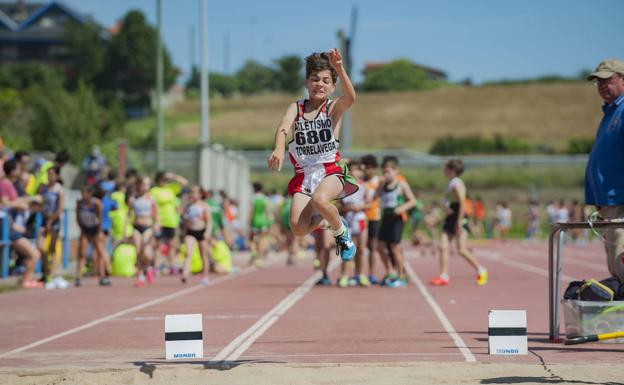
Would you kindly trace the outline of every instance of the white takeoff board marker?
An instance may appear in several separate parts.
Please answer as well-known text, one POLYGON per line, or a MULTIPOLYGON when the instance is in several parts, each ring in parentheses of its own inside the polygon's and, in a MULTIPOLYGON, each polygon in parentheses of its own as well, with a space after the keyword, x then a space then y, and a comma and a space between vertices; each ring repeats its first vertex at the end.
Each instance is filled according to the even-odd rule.
POLYGON ((165 320, 165 347, 167 360, 178 359, 186 359, 203 358, 203 337, 202 314, 183 314, 181 315, 166 315, 165 320))
POLYGON ((489 350, 489 355, 528 355, 527 326, 526 310, 491 310, 489 313, 489 326, 488 330, 489 350))

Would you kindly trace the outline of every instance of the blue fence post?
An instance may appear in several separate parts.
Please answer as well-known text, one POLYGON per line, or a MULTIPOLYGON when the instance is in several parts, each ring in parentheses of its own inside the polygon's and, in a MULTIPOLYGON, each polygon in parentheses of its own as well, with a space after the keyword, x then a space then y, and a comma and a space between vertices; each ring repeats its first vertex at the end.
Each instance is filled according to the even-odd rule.
MULTIPOLYGON (((43 216, 41 212, 35 212, 35 217, 34 234, 35 246, 37 246, 39 235, 40 237, 40 231, 42 224, 43 220, 43 216)), ((41 259, 39 259, 36 264, 35 271, 36 273, 40 273, 42 269, 42 263, 41 259)))
POLYGON ((3 209, 2 224, 2 278, 7 278, 9 275, 10 247, 9 232, 9 225, 8 212, 3 209))
POLYGON ((66 207, 63 214, 63 236, 62 240, 63 246, 63 269, 67 269, 69 264, 69 217, 68 210, 66 207))

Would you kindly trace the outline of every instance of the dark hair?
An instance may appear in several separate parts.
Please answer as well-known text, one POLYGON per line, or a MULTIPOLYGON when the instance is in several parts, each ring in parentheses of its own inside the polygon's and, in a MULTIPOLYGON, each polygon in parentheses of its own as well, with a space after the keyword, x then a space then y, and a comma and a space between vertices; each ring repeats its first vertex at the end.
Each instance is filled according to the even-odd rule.
POLYGON ((125 178, 136 177, 138 176, 138 171, 136 169, 132 168, 131 168, 127 170, 125 174, 125 178))
POLYGON ((309 79, 312 74, 325 70, 329 70, 331 74, 332 80, 334 84, 336 83, 338 78, 337 73, 334 68, 330 66, 329 55, 325 52, 318 53, 316 52, 305 58, 306 66, 306 79, 309 79))
POLYGON ((29 154, 27 151, 19 150, 17 151, 16 151, 13 157, 17 162, 21 162, 22 158, 30 155, 29 154))
POLYGON ((106 196, 107 192, 100 186, 102 185, 94 185, 94 189, 93 193, 94 197, 95 197, 101 200, 102 199, 106 196))
POLYGON ((91 193, 89 194, 95 195, 97 189, 95 185, 91 184, 84 184, 82 187, 82 189, 86 192, 91 193))
POLYGON ((262 184, 259 182, 254 182, 252 186, 255 193, 263 191, 262 190, 262 184))
POLYGON ((382 168, 389 167, 396 169, 399 165, 399 161, 397 157, 395 156, 385 156, 382 161, 382 168))
POLYGON ((66 163, 69 161, 69 154, 68 154, 66 149, 64 149, 62 150, 56 154, 55 161, 57 163, 65 164, 66 163))
POLYGON ((347 165, 349 169, 352 168, 354 168, 361 167, 362 163, 359 160, 355 159, 350 161, 349 161, 348 165, 347 165))
POLYGON ((61 170, 60 167, 56 166, 52 166, 54 167, 49 168, 48 171, 52 170, 57 176, 60 175, 61 170))
POLYGON ((366 168, 377 168, 378 166, 377 159, 374 155, 370 154, 369 154, 362 156, 361 161, 361 162, 365 167, 366 168))
POLYGON ((155 180, 156 184, 161 183, 159 182, 164 181, 166 173, 165 171, 158 171, 155 176, 155 180))
POLYGON ((465 168, 464 163, 461 159, 452 159, 448 161, 447 161, 444 168, 454 171, 457 176, 460 176, 463 172, 465 168))
POLYGON ((4 162, 3 167, 4 172, 7 177, 8 177, 13 170, 17 169, 17 162, 15 159, 11 159, 4 162))

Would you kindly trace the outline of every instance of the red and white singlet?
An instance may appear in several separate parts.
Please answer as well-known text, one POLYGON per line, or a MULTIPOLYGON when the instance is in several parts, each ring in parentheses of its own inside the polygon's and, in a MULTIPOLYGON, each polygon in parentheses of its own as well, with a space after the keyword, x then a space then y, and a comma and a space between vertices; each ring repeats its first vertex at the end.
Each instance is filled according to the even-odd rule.
POLYGON ((306 99, 297 100, 298 113, 292 125, 293 139, 289 143, 288 147, 290 159, 295 169, 296 174, 289 183, 288 190, 291 196, 298 192, 311 196, 325 176, 336 174, 344 175, 344 170, 338 163, 340 159, 339 143, 334 136, 335 123, 328 114, 332 102, 329 98, 321 108, 317 116, 312 120, 307 120, 304 116, 306 99))

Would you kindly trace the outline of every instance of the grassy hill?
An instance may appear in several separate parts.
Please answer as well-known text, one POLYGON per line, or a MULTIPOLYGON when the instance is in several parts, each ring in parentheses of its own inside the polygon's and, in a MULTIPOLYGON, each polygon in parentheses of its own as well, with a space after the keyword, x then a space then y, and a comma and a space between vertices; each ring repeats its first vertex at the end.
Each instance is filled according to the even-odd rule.
MULTIPOLYGON (((437 138, 448 135, 459 137, 473 135, 488 137, 498 134, 517 138, 532 144, 548 144, 562 150, 570 138, 593 138, 601 115, 600 102, 594 86, 588 83, 562 83, 503 86, 465 87, 452 87, 429 91, 377 93, 359 93, 353 109, 353 146, 359 148, 408 148, 426 151, 437 138)), ((274 130, 286 108, 297 96, 272 94, 211 101, 211 139, 232 148, 271 148, 274 130)), ((199 135, 199 100, 190 100, 171 107, 166 114, 166 142, 171 146, 196 143, 199 135)), ((126 134, 133 143, 140 142, 151 134, 154 124, 154 118, 130 121, 126 127, 126 134)))

